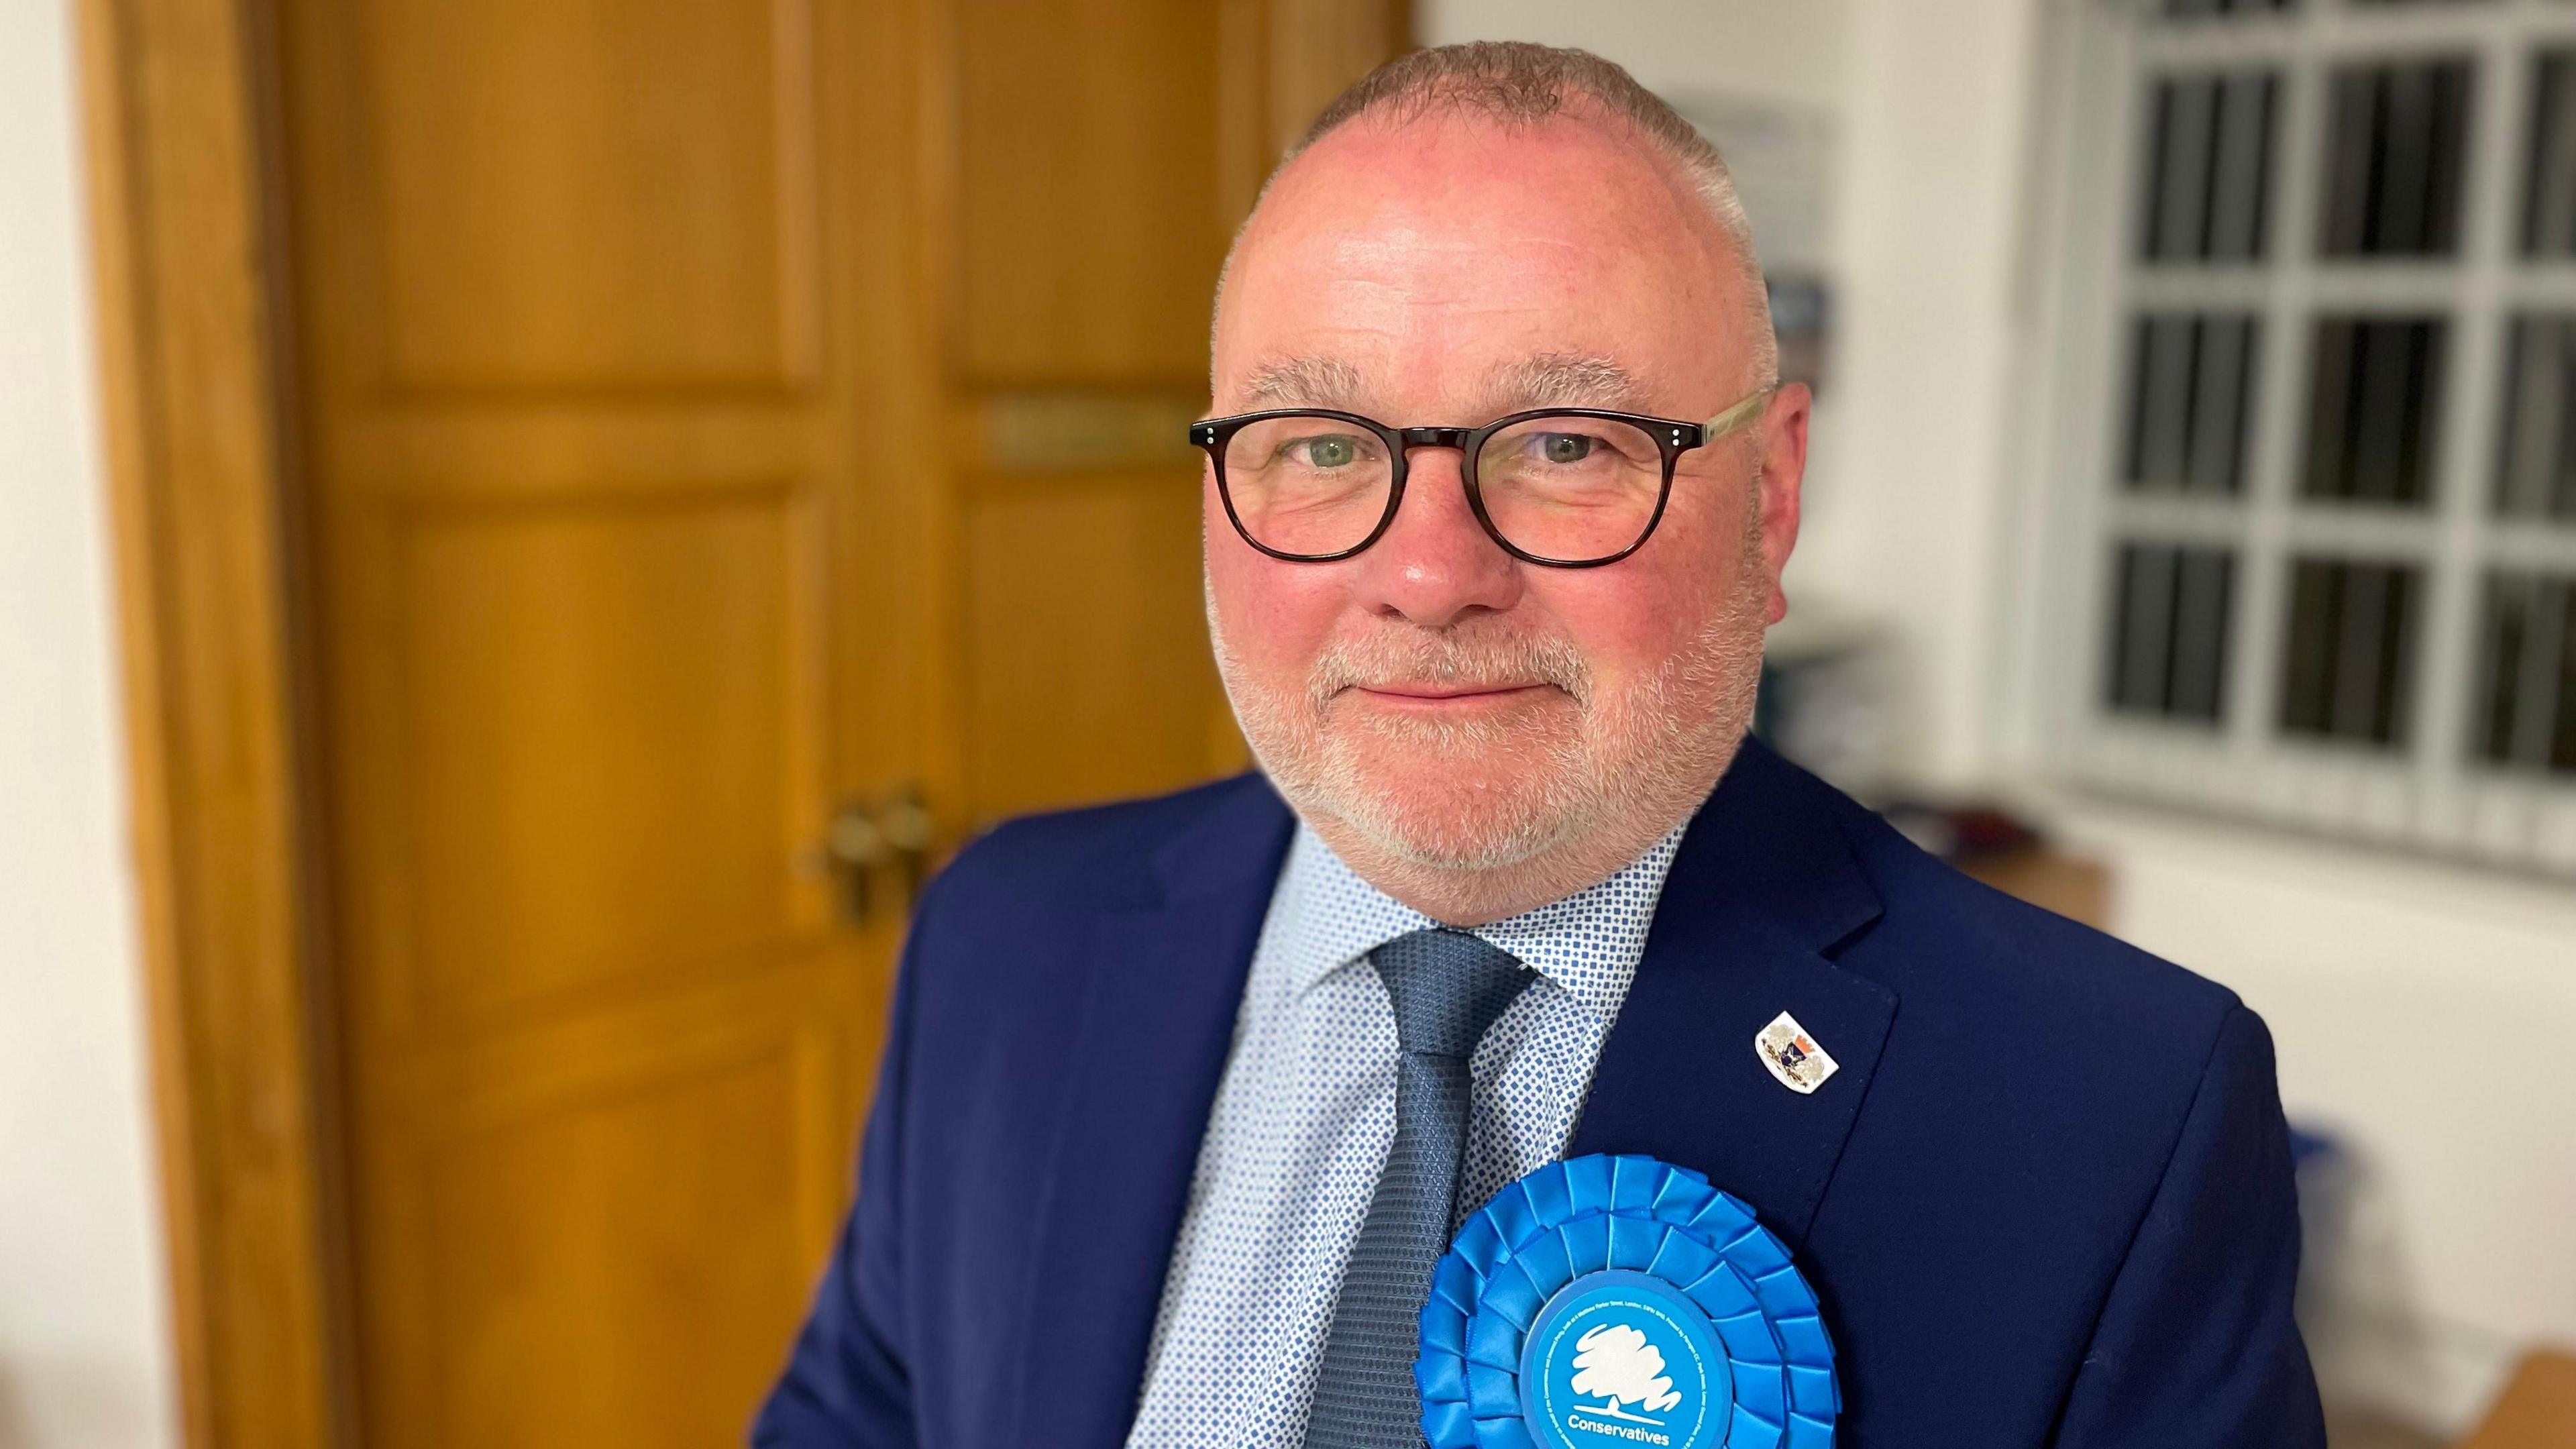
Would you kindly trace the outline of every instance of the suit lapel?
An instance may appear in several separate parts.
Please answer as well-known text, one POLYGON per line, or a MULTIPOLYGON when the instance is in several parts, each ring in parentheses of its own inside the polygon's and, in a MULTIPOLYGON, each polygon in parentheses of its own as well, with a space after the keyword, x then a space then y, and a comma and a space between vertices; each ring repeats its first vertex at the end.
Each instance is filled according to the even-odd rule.
POLYGON ((1165 896, 1156 906, 1101 912, 1090 947, 1090 981, 1076 1021, 1069 1079, 1046 1187, 1036 1281, 1032 1284, 1019 1443, 1112 1448, 1122 1442, 1135 1410, 1147 1345, 1197 1156, 1230 1047, 1246 975, 1290 835, 1291 815, 1265 783, 1255 778, 1239 782, 1206 818, 1172 841, 1156 858, 1165 896))
POLYGON ((1603 1049, 1587 1103, 1566 1153, 1641 1152, 1704 1171, 1715 1185, 1747 1201, 1793 1250, 1801 1245, 1866 1093, 1898 1002, 1888 987, 1838 967, 1829 956, 1878 916, 1881 907, 1834 818, 1844 803, 1750 739, 1687 833, 1668 878, 1634 983, 1603 1049), (1755 1035, 1785 1009, 1832 1055, 1839 1069, 1811 1095, 1796 1094, 1772 1077, 1754 1052, 1755 1035))

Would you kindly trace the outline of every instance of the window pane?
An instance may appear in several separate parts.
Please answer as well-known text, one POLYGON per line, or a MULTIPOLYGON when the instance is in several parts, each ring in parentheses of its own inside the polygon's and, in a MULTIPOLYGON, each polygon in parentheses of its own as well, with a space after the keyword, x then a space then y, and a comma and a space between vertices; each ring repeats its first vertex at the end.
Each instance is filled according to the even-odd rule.
POLYGON ((2420 570, 2417 566, 2317 558, 2295 559, 2281 682, 2280 728, 2283 732, 2382 746, 2403 745, 2412 681, 2415 616, 2422 591, 2420 570))
POLYGON ((2448 325, 2439 318, 2331 318, 2318 322, 2313 357, 2307 450, 2302 495, 2314 499, 2424 507, 2429 504, 2448 325))
POLYGON ((2534 255, 2576 255, 2576 51, 2545 53, 2537 57, 2529 147, 2529 170, 2526 185, 2523 242, 2526 253, 2534 255))
POLYGON ((2523 316, 2515 320, 2510 336, 2496 507, 2501 515, 2524 518, 2576 518, 2576 387, 2576 316, 2523 316))
POLYGON ((2133 337, 2124 482, 2134 491, 2233 497, 2240 493, 2259 321, 2251 314, 2154 314, 2138 318, 2133 337))
POLYGON ((2272 71, 2168 77, 2157 82, 2151 106, 2151 156, 2144 193, 2142 251, 2149 259, 2241 261, 2258 259, 2263 252, 2277 82, 2272 71))
POLYGON ((2334 72, 2330 121, 2326 140, 2327 194, 2321 248, 2329 256, 2451 255, 2457 246, 2464 144, 2473 70, 2466 58, 2345 67, 2334 72))
POLYGON ((2133 542, 2122 545, 2118 559, 2106 699, 2114 710, 2214 725, 2223 713, 2227 642, 2231 618, 2234 560, 2232 551, 2216 548, 2133 542))
POLYGON ((2553 771, 2576 771, 2576 576, 2497 572, 2487 579, 2478 653, 2479 681, 2472 747, 2477 758, 2493 763, 2553 771))

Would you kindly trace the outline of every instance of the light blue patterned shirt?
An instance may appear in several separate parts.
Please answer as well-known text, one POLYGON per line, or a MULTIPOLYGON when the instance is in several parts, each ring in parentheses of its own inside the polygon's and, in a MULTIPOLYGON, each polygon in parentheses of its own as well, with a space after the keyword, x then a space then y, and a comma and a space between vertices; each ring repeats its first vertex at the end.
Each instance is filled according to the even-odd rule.
MULTIPOLYGON (((1398 1045, 1390 1004, 1366 954, 1393 938, 1437 923, 1365 882, 1301 824, 1266 916, 1165 1285, 1130 1449, 1294 1449, 1302 1442, 1339 1284, 1393 1134, 1398 1045)), ((1474 1091, 1461 1191, 1462 1215, 1508 1183, 1560 1157, 1588 1090, 1601 1046, 1630 986, 1683 827, 1607 880, 1568 898, 1474 932, 1532 967, 1539 975, 1486 1034, 1471 1063, 1474 1091)))

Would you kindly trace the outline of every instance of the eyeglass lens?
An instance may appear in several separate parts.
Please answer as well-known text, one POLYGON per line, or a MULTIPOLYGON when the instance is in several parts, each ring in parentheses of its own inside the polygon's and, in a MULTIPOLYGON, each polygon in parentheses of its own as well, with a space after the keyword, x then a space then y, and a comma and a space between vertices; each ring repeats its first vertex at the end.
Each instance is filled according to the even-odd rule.
MULTIPOLYGON (((1518 421, 1486 438, 1473 461, 1474 478, 1491 525, 1515 549, 1547 560, 1588 561, 1618 555, 1639 540, 1653 519, 1664 486, 1663 455, 1653 437, 1635 425, 1610 419, 1550 415, 1518 421)), ((1236 431, 1225 449, 1224 476, 1229 499, 1243 530, 1260 546, 1284 554, 1316 558, 1345 552, 1364 543, 1385 516, 1396 473, 1394 456, 1383 437, 1339 418, 1296 415, 1258 420, 1236 431)))

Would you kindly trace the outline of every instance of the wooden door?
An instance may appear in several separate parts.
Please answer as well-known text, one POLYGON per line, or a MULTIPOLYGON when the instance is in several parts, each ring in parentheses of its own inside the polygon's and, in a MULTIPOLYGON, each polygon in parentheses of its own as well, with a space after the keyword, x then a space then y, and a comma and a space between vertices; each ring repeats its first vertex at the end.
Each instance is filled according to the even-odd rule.
POLYGON ((1399 49, 1409 15, 1403 0, 975 0, 936 9, 931 67, 949 93, 932 107, 944 417, 957 441, 954 512, 957 603, 954 761, 941 791, 973 823, 1039 808, 1164 789, 1247 761, 1209 660, 1199 579, 1199 457, 1180 440, 1206 406, 1209 309, 1222 255, 1271 164, 1337 92, 1399 49))
POLYGON ((1282 133, 1391 46, 1388 5, 1109 0, 279 0, 277 66, 291 337, 286 397, 306 545, 334 1037, 357 1437, 388 1449, 734 1443, 782 1354, 844 1205, 901 911, 853 916, 822 846, 843 803, 919 789, 944 844, 1008 812, 1180 784, 1240 759, 1206 657, 1198 598, 1196 468, 1177 437, 1203 400, 1205 306, 1225 240, 1282 133))

